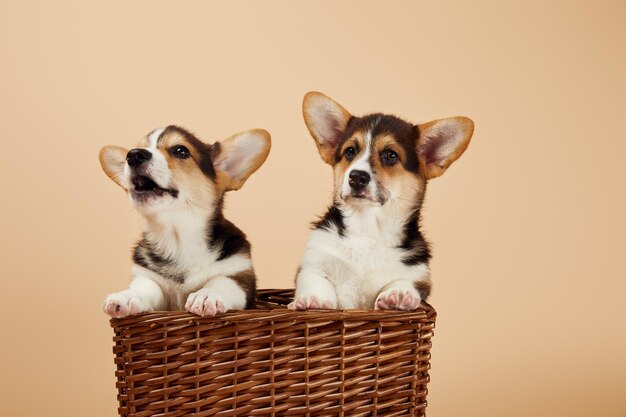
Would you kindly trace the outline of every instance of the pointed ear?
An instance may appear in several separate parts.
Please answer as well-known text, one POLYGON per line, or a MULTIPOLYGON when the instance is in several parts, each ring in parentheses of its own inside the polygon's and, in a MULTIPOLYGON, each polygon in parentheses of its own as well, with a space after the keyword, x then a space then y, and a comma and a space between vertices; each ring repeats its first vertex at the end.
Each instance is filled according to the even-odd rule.
POLYGON ((122 184, 121 180, 126 160, 126 157, 128 150, 122 147, 116 146, 104 146, 99 153, 99 158, 101 166, 106 175, 114 181, 118 185, 126 190, 126 187, 122 184))
POLYGON ((213 145, 213 163, 218 175, 218 182, 222 184, 226 191, 235 190, 241 188, 249 176, 257 170, 265 161, 269 153, 271 146, 271 141, 270 134, 266 131, 262 129, 255 129, 243 132, 234 135, 213 145))
POLYGON ((327 163, 332 165, 334 162, 334 154, 342 134, 345 130, 349 121, 352 116, 345 108, 324 94, 317 92, 309 92, 304 96, 303 103, 303 114, 306 126, 315 140, 321 157, 327 163))
POLYGON ((426 179, 431 179, 442 175, 451 164, 461 156, 467 147, 472 136, 474 128, 474 124, 472 120, 467 117, 455 117, 432 121, 424 124, 418 125, 419 135, 417 147, 417 152, 422 171, 426 179))

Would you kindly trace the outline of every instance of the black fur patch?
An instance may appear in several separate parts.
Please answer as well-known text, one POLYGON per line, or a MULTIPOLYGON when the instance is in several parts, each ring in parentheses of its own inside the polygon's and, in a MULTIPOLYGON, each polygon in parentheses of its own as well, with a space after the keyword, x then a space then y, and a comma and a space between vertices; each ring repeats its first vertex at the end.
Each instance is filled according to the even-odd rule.
POLYGON ((198 166, 205 175, 213 181, 216 177, 216 173, 213 165, 212 158, 216 152, 215 148, 219 151, 219 143, 212 145, 203 142, 185 129, 174 125, 170 125, 165 130, 159 139, 163 137, 168 133, 175 132, 184 137, 194 148, 198 157, 195 161, 198 166))
POLYGON ((419 226, 420 223, 419 210, 414 215, 410 217, 404 226, 402 243, 399 247, 406 252, 405 256, 402 261, 406 265, 427 264, 431 257, 429 245, 421 233, 419 226))
POLYGON ((220 203, 216 210, 213 218, 209 225, 207 239, 209 247, 213 249, 219 248, 220 252, 218 261, 239 253, 250 254, 250 245, 246 238, 246 235, 232 223, 224 218, 221 205, 220 203))
POLYGON ((390 135, 396 138, 399 145, 402 146, 407 157, 402 161, 406 170, 412 172, 418 172, 419 163, 417 156, 417 142, 419 135, 418 127, 395 116, 378 113, 374 113, 361 117, 352 117, 349 121, 345 130, 342 135, 335 154, 335 163, 339 162, 342 158, 341 149, 343 143, 350 138, 357 132, 366 132, 371 131, 373 140, 383 135, 390 135))
POLYGON ((145 239, 142 239, 137 243, 133 249, 133 262, 138 265, 147 269, 151 269, 147 259, 146 258, 143 251, 141 246, 145 239))
MULTIPOLYGON (((206 243, 209 250, 219 250, 217 262, 236 254, 250 254, 250 245, 243 232, 223 217, 221 203, 216 209, 212 219, 208 222, 206 243)), ((147 236, 144 234, 133 250, 133 261, 137 264, 175 282, 182 284, 186 278, 186 272, 184 268, 178 265, 176 260, 165 256, 158 249, 156 244, 148 240, 147 236)), ((246 292, 247 296, 254 298, 255 280, 250 284, 248 278, 240 280, 233 277, 246 292), (247 294, 252 290, 252 295, 247 294)), ((251 277, 255 278, 253 271, 251 277)))
POLYGON ((337 229, 340 236, 343 237, 345 236, 345 225, 342 212, 336 205, 332 205, 322 217, 317 221, 312 224, 312 228, 318 229, 333 230, 333 226, 337 229))
POLYGON ((168 258, 164 258, 162 254, 160 254, 154 244, 148 240, 145 233, 136 245, 133 251, 133 261, 137 264, 175 282, 183 284, 185 277, 185 272, 179 267, 175 261, 168 258))
POLYGON ((230 277, 232 279, 236 282, 246 295, 246 309, 254 308, 256 305, 256 278, 255 273, 252 269, 245 271, 241 272, 230 277))
POLYGON ((430 281, 418 281, 414 283, 415 290, 416 289, 420 295, 421 299, 425 302, 429 296, 431 292, 432 285, 430 281))

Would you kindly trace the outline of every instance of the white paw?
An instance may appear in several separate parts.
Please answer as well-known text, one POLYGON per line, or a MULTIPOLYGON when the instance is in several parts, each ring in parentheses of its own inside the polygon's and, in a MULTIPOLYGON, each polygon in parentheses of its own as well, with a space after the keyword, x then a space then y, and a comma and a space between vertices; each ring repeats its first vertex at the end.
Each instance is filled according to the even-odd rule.
POLYGON ((225 305, 221 297, 219 297, 215 291, 205 288, 203 288, 198 291, 190 294, 187 299, 185 306, 185 309, 190 312, 199 316, 213 316, 219 313, 225 313, 228 309, 225 305))
POLYGON ((288 305, 288 308, 294 310, 322 309, 336 309, 337 305, 336 301, 330 299, 317 296, 312 296, 300 295, 295 297, 294 301, 288 305))
POLYGON ((108 295, 103 304, 103 311, 112 318, 121 318, 137 314, 148 311, 150 311, 150 306, 139 296, 133 290, 124 290, 124 291, 108 295))
POLYGON ((375 303, 375 309, 384 310, 392 309, 399 310, 415 310, 420 306, 421 298, 417 290, 413 289, 409 290, 403 289, 397 289, 391 288, 381 292, 378 296, 375 303))

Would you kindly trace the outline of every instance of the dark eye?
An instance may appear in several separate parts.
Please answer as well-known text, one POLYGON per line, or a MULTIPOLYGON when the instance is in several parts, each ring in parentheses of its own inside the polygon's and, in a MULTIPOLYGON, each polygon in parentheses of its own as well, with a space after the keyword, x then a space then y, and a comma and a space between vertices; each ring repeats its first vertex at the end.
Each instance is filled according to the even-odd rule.
POLYGON ((381 154, 381 161, 383 165, 390 166, 394 165, 398 160, 398 155, 395 151, 391 150, 384 150, 381 154))
POLYGON ((356 150, 354 147, 350 146, 351 147, 346 148, 344 152, 344 154, 345 158, 349 161, 353 160, 356 155, 356 150))
POLYGON ((184 146, 180 145, 171 148, 170 151, 173 156, 180 159, 184 159, 188 158, 190 155, 189 149, 184 146))

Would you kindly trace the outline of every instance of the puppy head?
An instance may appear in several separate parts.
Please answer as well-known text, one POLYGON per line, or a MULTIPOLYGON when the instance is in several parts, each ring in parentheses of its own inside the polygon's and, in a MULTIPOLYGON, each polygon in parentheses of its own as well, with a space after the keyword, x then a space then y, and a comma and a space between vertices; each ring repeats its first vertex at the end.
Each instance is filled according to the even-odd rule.
POLYGON ((413 207, 421 202, 427 180, 440 176, 467 148, 473 132, 473 122, 464 116, 437 120, 418 125, 412 124, 393 116, 381 114, 372 114, 361 117, 354 117, 342 106, 330 98, 318 92, 308 92, 303 99, 303 113, 305 122, 317 145, 320 155, 325 162, 333 166, 335 186, 335 200, 354 206, 383 205, 390 201, 394 204, 413 207))
POLYGON ((106 146, 100 150, 100 161, 103 170, 110 178, 128 192, 131 203, 138 211, 149 212, 167 209, 187 208, 192 206, 210 209, 220 200, 225 191, 240 189, 249 176, 259 168, 268 156, 271 145, 269 133, 264 130, 258 129, 238 133, 222 141, 210 144, 201 141, 188 131, 176 126, 169 126, 163 129, 157 129, 141 140, 136 148, 129 150, 116 146, 106 146))

